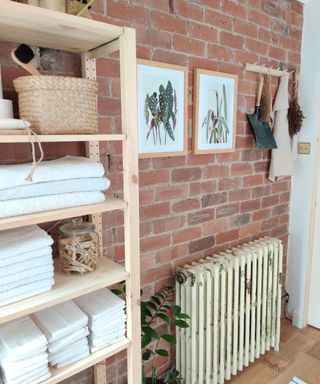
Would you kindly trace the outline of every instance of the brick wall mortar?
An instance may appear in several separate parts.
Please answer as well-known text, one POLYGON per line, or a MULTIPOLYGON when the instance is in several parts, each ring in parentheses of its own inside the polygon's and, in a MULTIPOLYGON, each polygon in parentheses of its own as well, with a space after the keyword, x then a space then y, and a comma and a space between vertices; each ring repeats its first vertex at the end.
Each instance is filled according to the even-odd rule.
MULTIPOLYGON (((137 57, 189 66, 189 88, 188 92, 189 114, 189 151, 187 156, 140 160, 141 279, 145 298, 164 284, 172 283, 172 273, 177 266, 263 235, 279 236, 283 241, 286 249, 288 236, 290 177, 271 184, 266 178, 271 152, 256 150, 245 114, 254 110, 257 75, 242 70, 243 62, 256 62, 277 67, 283 63, 293 66, 299 66, 303 16, 302 5, 296 0, 96 0, 93 9, 93 16, 97 20, 135 27, 137 31, 137 57), (193 71, 195 67, 233 73, 239 76, 236 153, 209 155, 191 155, 191 146, 193 83, 193 71)), ((119 132, 121 125, 119 114, 120 108, 120 94, 118 58, 114 55, 98 63, 99 97, 99 121, 102 132, 119 132)), ((104 217, 105 255, 122 263, 124 257, 122 219, 120 214, 106 213, 104 217)), ((121 145, 107 142, 101 148, 103 161, 113 185, 111 191, 121 197, 121 145)), ((17 99, 12 89, 12 79, 25 74, 9 58, 11 44, 0 43, 0 63, 3 68, 5 96, 17 99)), ((15 160, 21 162, 30 160, 30 149, 23 145, 7 146, 0 145, 1 163, 9 163, 15 160)), ((108 384, 125 384, 125 355, 108 360, 108 384)), ((61 146, 45 145, 47 159, 67 154, 84 154, 84 146, 75 144, 61 146)), ((80 60, 72 55, 64 54, 59 58, 59 74, 80 75, 80 60)), ((80 384, 93 383, 90 369, 76 378, 70 379, 67 383, 80 384)), ((272 86, 275 93, 277 81, 273 78, 272 86)))

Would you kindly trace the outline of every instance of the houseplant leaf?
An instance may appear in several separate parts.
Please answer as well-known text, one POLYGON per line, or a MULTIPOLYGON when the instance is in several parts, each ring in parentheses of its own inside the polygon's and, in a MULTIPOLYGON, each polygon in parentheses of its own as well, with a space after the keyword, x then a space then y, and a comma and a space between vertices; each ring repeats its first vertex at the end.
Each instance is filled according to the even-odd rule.
POLYGON ((174 344, 176 344, 176 339, 173 335, 167 334, 165 334, 161 336, 163 339, 169 343, 174 344))
POLYGON ((169 352, 167 350, 161 349, 157 349, 156 348, 155 353, 161 356, 169 357, 167 356, 169 356, 169 352))
POLYGON ((189 327, 188 323, 183 320, 178 319, 174 319, 173 322, 177 327, 182 328, 187 328, 189 327))
POLYGON ((158 333, 155 330, 150 327, 143 327, 142 330, 145 334, 153 338, 158 339, 159 337, 158 333))

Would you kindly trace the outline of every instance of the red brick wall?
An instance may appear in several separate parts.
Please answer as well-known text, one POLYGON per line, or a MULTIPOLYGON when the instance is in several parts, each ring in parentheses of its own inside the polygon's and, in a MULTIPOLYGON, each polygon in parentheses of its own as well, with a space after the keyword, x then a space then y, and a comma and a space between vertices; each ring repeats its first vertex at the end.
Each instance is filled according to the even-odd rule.
MULTIPOLYGON (((145 296, 172 280, 172 274, 176 266, 259 236, 268 235, 280 237, 287 245, 290 190, 290 179, 286 178, 276 183, 271 183, 267 180, 270 152, 255 149, 253 139, 246 118, 246 113, 254 109, 257 75, 242 71, 243 62, 265 64, 276 67, 283 63, 294 66, 299 66, 302 23, 302 6, 295 0, 96 0, 93 10, 95 18, 104 21, 133 26, 137 29, 138 57, 189 66, 189 152, 187 156, 140 160, 141 280, 145 296), (194 68, 200 68, 232 73, 239 76, 236 152, 231 154, 211 155, 191 155, 193 72, 194 68)), ((117 57, 98 63, 98 73, 100 88, 99 108, 101 131, 120 132, 118 63, 117 57)), ((122 220, 120 216, 107 215, 105 219, 105 254, 118 260, 123 259, 123 239, 122 220)), ((118 144, 102 146, 103 158, 113 183, 113 193, 120 193, 121 185, 119 174, 122 167, 118 144)), ((11 79, 23 73, 7 59, 10 45, 0 44, 0 63, 4 64, 6 94, 13 97, 11 79)), ((108 367, 109 384, 125 383, 125 360, 113 358, 108 367)), ((25 162, 29 154, 24 146, 12 146, 9 150, 0 146, 2 159, 8 162, 15 158, 25 162)), ((79 60, 70 55, 64 54, 58 57, 54 56, 56 63, 63 64, 63 73, 79 74, 79 60)), ((64 145, 57 154, 55 146, 47 146, 46 152, 48 157, 70 153, 83 153, 83 146, 64 145)), ((91 377, 83 373, 68 383, 92 383, 91 377)), ((61 67, 53 65, 51 69, 55 72, 61 67)), ((273 82, 274 89, 277 83, 275 78, 273 82)))

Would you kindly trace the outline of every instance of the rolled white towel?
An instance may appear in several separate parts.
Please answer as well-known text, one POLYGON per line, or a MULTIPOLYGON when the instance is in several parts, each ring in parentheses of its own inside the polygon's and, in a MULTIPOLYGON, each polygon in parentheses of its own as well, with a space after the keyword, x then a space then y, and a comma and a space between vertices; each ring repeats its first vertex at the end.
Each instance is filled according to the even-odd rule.
POLYGON ((0 217, 4 218, 9 217, 34 213, 71 207, 99 203, 103 202, 105 199, 104 193, 100 192, 76 192, 72 193, 63 193, 55 195, 49 195, 43 196, 9 200, 5 201, 0 201, 0 217))
POLYGON ((9 188, 0 190, 0 201, 4 201, 8 200, 26 198, 48 195, 66 193, 78 192, 101 191, 107 190, 110 186, 110 182, 107 178, 103 177, 96 178, 92 177, 86 178, 72 179, 35 183, 33 182, 26 185, 9 188))
POLYGON ((39 328, 46 336, 49 342, 55 341, 60 339, 71 334, 71 333, 80 329, 87 325, 88 319, 84 312, 71 300, 66 302, 65 302, 43 310, 37 312, 31 315, 32 318, 39 328))
MULTIPOLYGON (((44 161, 39 164, 33 176, 33 182, 36 183, 54 181, 66 179, 75 179, 89 177, 102 177, 104 174, 104 168, 100 163, 85 157, 66 156, 55 160, 44 161)), ((26 164, 22 164, 4 165, 0 166, 0 189, 4 189, 13 187, 26 185, 31 182, 25 180, 30 171, 31 163, 26 164)))
POLYGON ((23 253, 31 252, 38 249, 49 246, 53 244, 53 239, 42 229, 36 225, 32 225, 30 226, 0 231, 0 260, 3 259, 9 260, 11 256, 19 255, 23 253))

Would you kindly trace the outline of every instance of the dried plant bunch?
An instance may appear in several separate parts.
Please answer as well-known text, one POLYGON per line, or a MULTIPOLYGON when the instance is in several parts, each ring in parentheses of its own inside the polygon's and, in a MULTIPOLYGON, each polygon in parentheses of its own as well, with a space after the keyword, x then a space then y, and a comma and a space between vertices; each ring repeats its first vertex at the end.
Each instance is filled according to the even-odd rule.
POLYGON ((292 137, 297 134, 301 130, 303 122, 305 118, 298 102, 298 86, 297 71, 295 70, 293 74, 293 78, 292 91, 291 100, 289 104, 288 114, 289 132, 290 136, 292 137))

